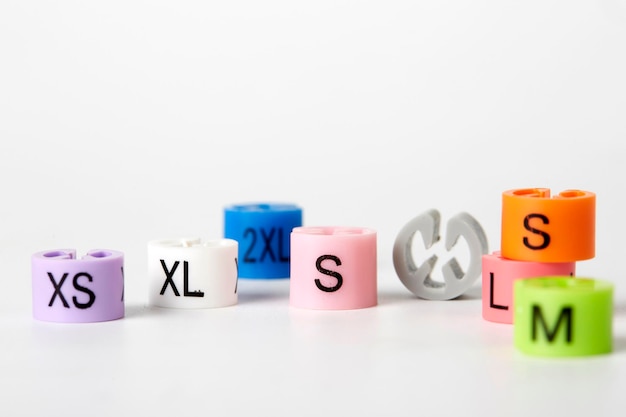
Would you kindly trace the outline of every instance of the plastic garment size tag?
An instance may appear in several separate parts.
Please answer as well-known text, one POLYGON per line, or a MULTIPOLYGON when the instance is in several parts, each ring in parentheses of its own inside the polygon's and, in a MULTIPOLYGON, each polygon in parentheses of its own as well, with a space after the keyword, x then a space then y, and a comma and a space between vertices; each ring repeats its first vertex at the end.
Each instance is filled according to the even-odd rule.
POLYGON ((456 258, 452 258, 442 265, 443 282, 434 281, 431 276, 437 263, 437 256, 433 255, 426 259, 421 265, 417 266, 412 255, 414 234, 421 233, 426 250, 432 247, 441 239, 439 234, 441 217, 437 210, 432 209, 412 219, 400 231, 395 241, 393 251, 393 261, 396 272, 402 283, 413 293, 420 298, 432 300, 447 300, 455 298, 462 294, 474 283, 481 273, 481 257, 488 252, 488 244, 486 236, 480 224, 470 215, 466 213, 460 213, 451 218, 448 222, 445 243, 446 250, 450 251, 460 238, 465 239, 468 245, 470 253, 468 266, 464 271, 456 258))

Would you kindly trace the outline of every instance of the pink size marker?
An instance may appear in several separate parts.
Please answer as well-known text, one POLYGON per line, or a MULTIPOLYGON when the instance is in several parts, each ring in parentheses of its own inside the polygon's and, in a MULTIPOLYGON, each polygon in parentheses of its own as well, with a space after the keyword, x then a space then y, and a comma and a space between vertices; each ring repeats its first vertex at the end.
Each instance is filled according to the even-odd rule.
POLYGON ((559 276, 568 275, 573 276, 575 272, 575 262, 551 263, 532 262, 507 259, 500 256, 500 252, 491 253, 482 256, 482 314, 484 319, 488 321, 511 324, 513 320, 513 289, 514 281, 518 279, 526 279, 544 276, 559 276))
POLYGON ((377 305, 377 262, 376 233, 373 229, 348 227, 297 227, 292 230, 291 237, 290 305, 296 307, 309 309, 332 310, 358 309, 377 305))

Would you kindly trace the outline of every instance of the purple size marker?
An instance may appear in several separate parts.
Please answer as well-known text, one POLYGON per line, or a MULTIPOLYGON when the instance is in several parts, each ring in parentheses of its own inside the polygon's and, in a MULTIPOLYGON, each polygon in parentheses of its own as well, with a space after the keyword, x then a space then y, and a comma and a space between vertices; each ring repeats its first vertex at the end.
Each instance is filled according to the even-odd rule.
POLYGON ((118 319, 124 317, 124 256, 122 252, 110 250, 92 250, 80 259, 76 259, 76 249, 60 249, 35 253, 31 258, 32 272, 32 287, 33 317, 38 320, 56 322, 98 322, 118 319))

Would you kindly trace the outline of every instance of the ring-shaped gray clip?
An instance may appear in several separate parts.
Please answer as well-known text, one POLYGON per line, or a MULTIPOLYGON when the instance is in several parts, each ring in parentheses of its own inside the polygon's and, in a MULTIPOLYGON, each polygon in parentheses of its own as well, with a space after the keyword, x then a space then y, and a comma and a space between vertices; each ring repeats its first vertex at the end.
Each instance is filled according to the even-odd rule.
POLYGON ((414 218, 403 227, 396 238, 393 250, 393 261, 396 272, 404 286, 417 296, 424 299, 435 300, 449 300, 460 296, 474 283, 481 273, 482 265, 482 255, 488 254, 488 244, 486 236, 480 224, 470 214, 462 212, 448 220, 445 243, 446 250, 450 251, 456 244, 460 238, 465 239, 469 248, 470 256, 470 262, 465 272, 454 256, 442 266, 443 282, 432 280, 431 275, 438 259, 436 255, 432 255, 419 266, 416 266, 412 253, 413 240, 415 233, 420 232, 426 249, 430 248, 440 240, 440 230, 441 216, 437 210, 431 209, 414 218))

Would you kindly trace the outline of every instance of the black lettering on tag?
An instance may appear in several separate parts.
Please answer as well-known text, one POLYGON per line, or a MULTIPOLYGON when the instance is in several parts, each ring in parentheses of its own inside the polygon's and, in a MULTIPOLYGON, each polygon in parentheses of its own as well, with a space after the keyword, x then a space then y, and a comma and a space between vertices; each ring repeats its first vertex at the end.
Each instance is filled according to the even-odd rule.
POLYGON ((540 220, 545 225, 549 224, 549 218, 543 214, 533 213, 528 215, 524 219, 524 228, 530 232, 537 235, 541 236, 543 238, 541 244, 532 244, 527 236, 523 238, 523 244, 528 248, 532 250, 541 250, 546 248, 549 246, 551 239, 550 235, 544 231, 531 226, 530 221, 535 218, 540 220))
POLYGON ((329 287, 323 285, 320 279, 315 279, 315 283, 318 289, 325 292, 334 292, 339 290, 343 284, 343 278, 341 274, 335 271, 330 270, 325 268, 321 265, 323 261, 328 260, 333 260, 338 267, 342 264, 340 259, 336 256, 332 255, 323 255, 318 257, 316 261, 316 267, 319 272, 325 275, 329 276, 334 277, 337 281, 336 285, 329 287))

